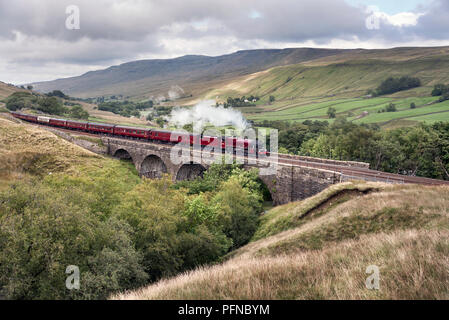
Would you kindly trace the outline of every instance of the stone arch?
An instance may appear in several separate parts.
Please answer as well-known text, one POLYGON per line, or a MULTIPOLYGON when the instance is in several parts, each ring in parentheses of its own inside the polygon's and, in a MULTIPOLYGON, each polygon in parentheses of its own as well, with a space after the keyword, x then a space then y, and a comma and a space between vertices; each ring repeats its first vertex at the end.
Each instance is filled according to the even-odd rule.
POLYGON ((117 149, 114 154, 114 157, 119 159, 122 160, 128 160, 133 162, 133 159, 131 155, 127 150, 123 149, 117 149))
POLYGON ((264 180, 259 177, 258 179, 257 179, 260 184, 262 187, 262 193, 264 202, 273 202, 273 197, 272 190, 270 190, 269 186, 266 184, 264 180))
POLYGON ((259 175, 259 183, 261 183, 264 189, 263 191, 264 201, 271 201, 274 206, 281 204, 282 203, 278 200, 279 196, 278 189, 284 189, 278 184, 280 183, 275 175, 259 175))
POLYGON ((140 171, 141 175, 148 178, 157 179, 161 178, 164 173, 167 173, 167 168, 165 164, 162 159, 158 156, 154 155, 148 155, 144 160, 141 165, 141 167, 140 171))
POLYGON ((206 169, 205 167, 200 164, 192 162, 188 162, 190 163, 183 164, 179 169, 176 176, 176 181, 191 180, 193 180, 198 177, 202 177, 203 174, 206 169))

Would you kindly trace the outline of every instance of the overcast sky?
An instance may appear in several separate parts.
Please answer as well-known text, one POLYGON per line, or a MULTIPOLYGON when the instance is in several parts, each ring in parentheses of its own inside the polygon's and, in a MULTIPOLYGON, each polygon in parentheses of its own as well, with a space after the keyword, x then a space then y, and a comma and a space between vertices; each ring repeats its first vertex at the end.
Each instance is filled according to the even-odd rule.
POLYGON ((72 76, 133 60, 157 58, 170 58, 188 54, 221 55, 244 49, 299 47, 355 48, 387 48, 399 46, 428 46, 449 45, 449 0, 247 0, 41 0, 0 0, 0 81, 19 84, 72 76), (76 27, 74 16, 66 13, 67 7, 73 5, 79 8, 79 29, 68 29, 67 25, 76 27))

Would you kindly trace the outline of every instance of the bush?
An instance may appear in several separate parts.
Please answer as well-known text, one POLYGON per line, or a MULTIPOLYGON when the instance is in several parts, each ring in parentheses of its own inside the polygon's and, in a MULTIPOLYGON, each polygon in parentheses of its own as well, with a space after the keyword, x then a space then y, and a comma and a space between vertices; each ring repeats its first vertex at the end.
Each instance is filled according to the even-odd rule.
POLYGON ((32 108, 33 104, 37 102, 37 98, 30 93, 28 92, 15 92, 6 99, 6 108, 11 111, 16 111, 25 108, 32 108))
POLYGON ((253 210, 258 206, 258 200, 251 196, 250 191, 246 188, 242 187, 237 177, 233 177, 223 183, 219 191, 215 196, 213 200, 219 207, 219 212, 224 218, 224 231, 227 236, 233 240, 233 249, 237 248, 247 243, 256 231, 258 224, 258 216, 257 211, 253 210))
POLYGON ((412 109, 415 109, 416 107, 416 105, 413 101, 410 105, 411 110, 412 109))
POLYGON ((449 93, 449 85, 440 84, 436 84, 438 85, 435 85, 433 90, 431 94, 433 96, 441 96, 447 93, 449 93))
POLYGON ((391 103, 386 107, 385 111, 388 112, 396 112, 397 110, 395 104, 391 103))
POLYGON ((208 203, 201 199, 188 201, 182 191, 171 188, 172 184, 171 180, 167 177, 159 180, 152 180, 146 179, 124 197, 123 201, 115 211, 115 215, 129 223, 135 231, 133 237, 136 248, 143 255, 143 265, 151 280, 156 280, 165 276, 169 276, 205 263, 214 261, 227 252, 230 246, 230 242, 216 226, 214 209, 208 207, 208 203), (206 212, 206 216, 201 216, 206 212))
POLYGON ((39 99, 38 104, 36 107, 36 109, 45 113, 57 115, 61 115, 67 112, 68 110, 67 108, 63 106, 61 102, 55 97, 44 97, 39 99))
POLYGON ((134 288, 145 283, 147 276, 140 264, 141 258, 134 248, 130 238, 131 230, 127 224, 114 218, 104 220, 92 213, 83 205, 86 194, 78 192, 76 188, 67 188, 55 189, 38 182, 18 184, 0 194, 0 286, 8 299, 104 299, 114 291, 134 288), (68 265, 77 265, 80 270, 80 290, 70 290, 65 287, 66 276, 65 271, 68 265))
POLYGON ((64 94, 62 91, 58 90, 54 90, 54 91, 47 93, 46 96, 51 97, 57 97, 63 99, 70 99, 70 97, 64 94))
POLYGON ((69 117, 71 117, 77 119, 82 119, 87 120, 89 117, 89 113, 82 108, 82 106, 76 105, 77 106, 73 106, 68 113, 69 117))
POLYGON ((439 98, 439 102, 443 102, 444 101, 449 100, 449 92, 446 93, 445 93, 439 98))
POLYGON ((415 78, 406 76, 400 78, 396 78, 390 77, 382 82, 377 89, 373 92, 375 96, 395 93, 400 91, 407 90, 421 86, 421 81, 419 78, 415 78))
POLYGON ((327 115, 328 115, 330 119, 332 119, 336 117, 336 109, 332 107, 329 107, 327 111, 327 115))

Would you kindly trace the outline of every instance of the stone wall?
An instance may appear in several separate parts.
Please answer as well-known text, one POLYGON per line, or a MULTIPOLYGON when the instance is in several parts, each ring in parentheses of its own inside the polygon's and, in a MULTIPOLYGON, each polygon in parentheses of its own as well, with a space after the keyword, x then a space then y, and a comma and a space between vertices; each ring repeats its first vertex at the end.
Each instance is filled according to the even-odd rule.
POLYGON ((303 200, 322 191, 331 185, 340 182, 340 174, 335 172, 324 170, 305 167, 283 165, 279 165, 276 175, 260 176, 261 180, 266 184, 271 193, 274 205, 280 205, 295 201, 303 200))
POLYGON ((337 160, 325 159, 310 157, 294 155, 282 154, 282 158, 287 159, 303 161, 309 162, 326 164, 343 166, 350 167, 364 168, 368 169, 370 165, 369 163, 350 161, 341 161, 337 160))
POLYGON ((44 128, 49 131, 50 131, 60 137, 81 147, 90 151, 99 154, 106 155, 108 154, 106 145, 104 145, 101 139, 98 139, 98 142, 86 140, 81 136, 71 135, 67 133, 57 129, 49 127, 42 127, 44 128))

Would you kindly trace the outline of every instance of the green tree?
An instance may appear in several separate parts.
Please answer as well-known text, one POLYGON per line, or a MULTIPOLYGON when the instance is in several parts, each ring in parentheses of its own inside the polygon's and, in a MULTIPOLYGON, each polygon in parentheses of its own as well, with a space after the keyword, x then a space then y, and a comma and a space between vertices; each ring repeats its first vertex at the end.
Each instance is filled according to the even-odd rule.
POLYGON ((188 200, 183 191, 172 188, 172 183, 170 177, 164 177, 163 179, 155 180, 146 179, 131 191, 125 195, 122 202, 115 210, 115 216, 126 221, 134 229, 133 240, 136 248, 143 256, 143 265, 152 280, 156 280, 164 276, 169 276, 199 265, 216 260, 228 250, 230 242, 213 222, 215 213, 214 209, 208 207, 208 203, 203 197, 188 200))
POLYGON ((449 86, 442 84, 436 84, 431 94, 433 96, 441 96, 446 93, 449 92, 449 86))
POLYGON ((148 278, 140 264, 141 257, 135 250, 130 237, 131 229, 127 224, 116 219, 101 219, 84 206, 86 194, 81 192, 76 188, 53 189, 43 183, 35 181, 28 183, 20 183, 0 194, 0 286, 7 297, 11 299, 106 299, 112 292, 134 288, 143 285, 148 278), (66 267, 70 265, 76 265, 80 268, 81 283, 80 290, 69 291, 65 286, 66 267))
POLYGON ((416 107, 416 105, 413 101, 410 105, 411 110, 412 109, 415 109, 416 107))
POLYGON ((258 225, 258 213, 253 209, 261 199, 254 199, 249 189, 243 187, 237 177, 231 177, 228 181, 224 182, 221 187, 219 192, 214 196, 213 201, 215 203, 219 206, 219 212, 223 219, 224 231, 227 236, 232 239, 234 249, 239 247, 245 244, 249 241, 256 230, 258 225))
POLYGON ((332 107, 329 107, 327 111, 327 114, 329 117, 331 119, 336 117, 336 109, 332 107))
POLYGON ((89 113, 85 110, 80 105, 76 105, 71 108, 68 114, 69 114, 69 116, 74 118, 77 119, 82 119, 87 120, 89 117, 89 113))
POLYGON ((270 95, 269 98, 269 102, 271 103, 275 102, 275 97, 272 95, 270 95))
POLYGON ((44 97, 40 99, 36 108, 36 109, 48 114, 61 115, 68 111, 68 109, 62 105, 62 103, 55 97, 44 97))
POLYGON ((162 118, 160 117, 156 119, 156 123, 157 123, 159 127, 163 128, 166 122, 167 121, 162 118))
POLYGON ((386 109, 386 112, 396 112, 397 110, 395 104, 391 103, 386 107, 385 111, 386 109))

